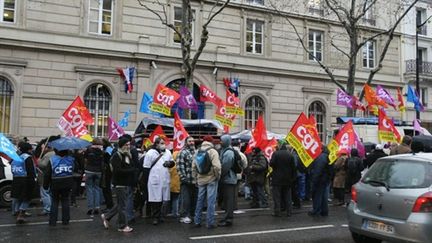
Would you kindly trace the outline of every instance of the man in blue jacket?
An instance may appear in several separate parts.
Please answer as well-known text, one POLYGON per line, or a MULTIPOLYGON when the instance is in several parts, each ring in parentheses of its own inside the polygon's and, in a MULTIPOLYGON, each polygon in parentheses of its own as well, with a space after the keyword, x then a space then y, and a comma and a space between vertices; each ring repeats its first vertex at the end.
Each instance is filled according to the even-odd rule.
POLYGON ((308 214, 311 216, 328 216, 328 206, 329 186, 333 171, 332 167, 329 163, 328 155, 329 155, 328 149, 323 144, 322 148, 322 152, 313 162, 311 166, 311 185, 312 191, 313 209, 308 214))
POLYGON ((233 219, 234 203, 235 193, 237 193, 235 189, 237 182, 237 177, 233 169, 235 154, 234 156, 234 151, 231 145, 231 136, 226 134, 221 137, 221 144, 222 148, 220 158, 222 169, 220 182, 222 187, 223 199, 225 211, 225 214, 223 218, 219 223, 218 226, 222 227, 231 226, 233 219))

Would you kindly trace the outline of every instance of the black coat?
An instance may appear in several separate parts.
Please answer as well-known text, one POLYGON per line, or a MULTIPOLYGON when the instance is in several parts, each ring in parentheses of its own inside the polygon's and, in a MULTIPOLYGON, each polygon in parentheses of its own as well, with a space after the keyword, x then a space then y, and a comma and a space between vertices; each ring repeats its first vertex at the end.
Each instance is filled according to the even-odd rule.
POLYGON ((369 154, 364 161, 364 167, 367 168, 368 168, 373 165, 374 162, 375 164, 375 161, 382 157, 386 157, 387 155, 384 151, 380 150, 375 150, 369 154))
POLYGON ((262 152, 257 153, 259 154, 254 154, 252 153, 248 158, 248 167, 246 168, 247 180, 248 183, 255 183, 263 185, 265 182, 267 171, 268 166, 267 161, 262 152))
POLYGON ((312 162, 310 174, 311 176, 312 191, 313 191, 323 186, 327 186, 329 184, 332 177, 333 172, 333 168, 329 163, 328 155, 327 151, 324 151, 312 162))
POLYGON ((273 153, 270 162, 270 167, 272 167, 272 172, 271 176, 272 180, 272 185, 282 186, 291 185, 297 177, 296 168, 294 158, 292 154, 288 152, 285 148, 284 150, 279 150, 273 153))
POLYGON ((12 186, 11 197, 19 200, 30 201, 33 197, 36 186, 36 182, 35 177, 36 179, 35 169, 32 158, 30 155, 25 161, 25 165, 27 173, 27 177, 13 177, 12 184, 12 186))
POLYGON ((112 183, 113 185, 124 186, 133 186, 136 184, 135 181, 135 177, 137 170, 133 164, 132 158, 131 157, 129 163, 126 163, 126 155, 122 154, 118 151, 112 155, 111 161, 110 161, 113 169, 112 174, 112 183))

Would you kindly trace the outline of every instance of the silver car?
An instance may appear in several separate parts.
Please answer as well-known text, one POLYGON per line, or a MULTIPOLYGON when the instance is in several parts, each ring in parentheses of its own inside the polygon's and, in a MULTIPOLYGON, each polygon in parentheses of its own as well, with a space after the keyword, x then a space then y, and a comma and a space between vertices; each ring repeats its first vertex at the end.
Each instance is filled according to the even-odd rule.
POLYGON ((348 208, 348 215, 349 229, 355 242, 365 242, 369 243, 385 241, 396 242, 421 242, 423 243, 432 242, 432 153, 417 153, 384 157, 375 162, 371 168, 365 173, 360 182, 353 186, 351 194, 352 198, 348 208))

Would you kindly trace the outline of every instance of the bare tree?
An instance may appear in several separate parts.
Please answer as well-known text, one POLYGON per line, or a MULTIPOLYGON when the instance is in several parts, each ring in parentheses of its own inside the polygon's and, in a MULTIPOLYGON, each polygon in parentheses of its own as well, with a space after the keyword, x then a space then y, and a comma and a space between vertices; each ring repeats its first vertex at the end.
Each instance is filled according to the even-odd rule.
MULTIPOLYGON (((384 40, 383 45, 376 64, 370 71, 366 83, 370 84, 375 74, 382 69, 384 60, 390 45, 395 35, 398 26, 402 20, 419 0, 400 0, 399 4, 394 1, 384 0, 330 0, 312 1, 315 2, 320 2, 322 8, 328 12, 328 18, 333 18, 342 29, 349 46, 346 48, 338 45, 330 38, 332 47, 340 53, 347 65, 347 82, 345 87, 334 75, 334 71, 330 65, 323 62, 314 56, 314 52, 310 51, 307 45, 307 39, 302 36, 298 30, 297 26, 292 21, 292 15, 287 14, 286 10, 288 5, 281 4, 282 1, 272 0, 270 2, 273 8, 293 28, 299 42, 308 55, 313 56, 315 60, 319 65, 327 74, 332 82, 333 82, 341 89, 351 95, 355 94, 355 85, 357 65, 357 58, 363 47, 369 43, 379 38, 384 40), (387 27, 372 30, 365 27, 366 15, 373 9, 380 10, 380 14, 385 16, 389 22, 387 27)), ((355 114, 355 110, 347 109, 347 115, 351 116, 355 114)), ((362 90, 359 98, 362 100, 364 93, 362 90)))
MULTIPOLYGON (((190 90, 192 90, 193 84, 193 74, 195 70, 197 62, 205 47, 209 37, 208 26, 212 21, 230 2, 230 0, 214 0, 211 8, 206 19, 204 19, 204 23, 201 27, 200 43, 195 53, 193 55, 191 49, 193 41, 192 24, 194 20, 194 14, 191 5, 191 0, 182 0, 182 18, 181 27, 178 29, 168 18, 167 12, 169 7, 169 2, 163 3, 158 0, 154 1, 138 0, 139 4, 149 11, 156 15, 160 19, 161 23, 171 29, 180 37, 182 54, 182 71, 185 81, 185 86, 190 90), (158 10, 150 7, 150 4, 155 4, 161 8, 162 13, 158 10)), ((187 116, 190 116, 190 112, 186 112, 187 116)))

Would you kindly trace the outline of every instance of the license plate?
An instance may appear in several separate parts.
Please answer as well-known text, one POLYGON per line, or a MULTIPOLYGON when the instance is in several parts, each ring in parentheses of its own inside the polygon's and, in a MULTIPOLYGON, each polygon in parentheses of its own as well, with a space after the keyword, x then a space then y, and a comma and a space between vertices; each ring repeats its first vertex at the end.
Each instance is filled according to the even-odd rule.
POLYGON ((376 231, 392 234, 394 233, 394 227, 390 225, 380 222, 365 220, 364 220, 363 224, 363 228, 376 231))

